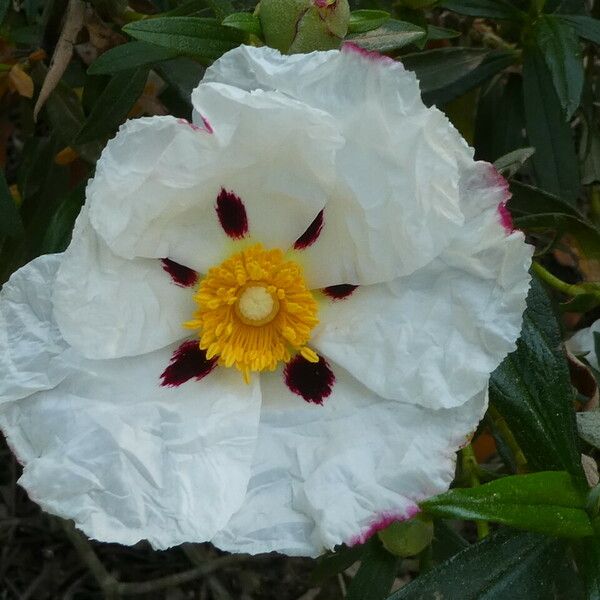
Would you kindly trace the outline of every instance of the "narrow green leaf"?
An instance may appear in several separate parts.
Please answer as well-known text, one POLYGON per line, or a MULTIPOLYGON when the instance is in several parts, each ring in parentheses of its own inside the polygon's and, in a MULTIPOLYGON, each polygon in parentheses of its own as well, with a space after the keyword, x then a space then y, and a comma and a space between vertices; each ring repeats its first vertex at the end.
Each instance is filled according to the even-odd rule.
POLYGON ((492 162, 516 148, 527 146, 527 141, 523 133, 525 128, 522 93, 522 79, 520 74, 510 73, 505 76, 501 75, 494 78, 482 88, 478 101, 475 129, 475 145, 477 158, 492 162), (501 113, 502 119, 497 118, 501 113))
POLYGON ((229 27, 232 27, 256 36, 260 38, 262 37, 262 29, 258 16, 250 13, 234 13, 229 15, 223 19, 222 24, 229 27))
POLYGON ((429 105, 435 104, 440 105, 445 104, 474 88, 515 62, 516 56, 513 52, 497 51, 492 51, 482 48, 443 48, 405 55, 401 60, 406 68, 415 72, 418 77, 424 102, 429 105))
POLYGON ((0 25, 3 22, 11 3, 10 0, 0 0, 0 25))
POLYGON ((573 405, 573 394, 568 366, 562 348, 560 329, 548 295, 539 282, 533 278, 523 319, 522 332, 515 351, 506 358, 491 376, 489 388, 490 400, 503 416, 524 453, 533 470, 565 470, 574 476, 578 485, 586 486, 581 465, 573 405))
POLYGON ((24 233, 23 224, 18 210, 13 199, 7 184, 4 172, 0 169, 0 236, 14 237, 18 237, 24 233))
POLYGON ((584 582, 586 593, 586 600, 600 600, 600 537, 596 537, 584 540, 576 546, 575 551, 580 574, 584 582))
POLYGON ((75 221, 85 200, 85 190, 86 184, 83 183, 69 193, 63 201, 58 206, 51 218, 48 224, 41 243, 41 253, 53 253, 65 251, 70 242, 75 221))
POLYGON ((557 18, 562 20, 571 25, 579 36, 600 45, 600 20, 592 17, 581 15, 562 15, 557 15, 557 18))
POLYGON ((555 89, 568 121, 571 117, 580 104, 584 78, 583 66, 580 51, 578 38, 571 26, 553 15, 543 15, 536 22, 534 30, 536 42, 543 54, 554 84, 555 89))
POLYGON ((401 48, 426 37, 426 31, 422 28, 412 23, 391 19, 384 24, 376 29, 362 34, 349 36, 348 39, 363 48, 370 51, 385 52, 390 52, 401 48))
POLYGON ((431 25, 427 25, 427 40, 435 40, 450 39, 455 38, 460 36, 462 34, 460 32, 452 29, 444 28, 431 25))
POLYGON ((451 526, 450 522, 444 520, 436 519, 434 522, 434 538, 432 544, 433 556, 436 561, 440 562, 448 559, 469 546, 469 543, 458 533, 456 529, 451 526))
POLYGON ((535 47, 528 47, 524 55, 523 78, 523 92, 527 133, 530 145, 536 149, 532 162, 537 183, 539 187, 569 202, 575 202, 579 192, 579 181, 578 164, 570 125, 565 121, 560 102, 556 94, 552 80, 541 51, 535 47))
POLYGON ((177 56, 177 51, 168 49, 148 43, 139 41, 134 41, 129 43, 117 46, 100 55, 91 65, 88 69, 88 73, 93 75, 108 74, 126 70, 130 70, 144 66, 148 66, 166 60, 171 59, 177 56))
POLYGON ((361 566, 352 580, 347 592, 346 600, 384 600, 390 591, 397 571, 398 559, 385 550, 376 535, 368 543, 361 560, 361 566))
POLYGON ((422 575, 390 596, 387 600, 432 600, 437 598, 453 600, 548 600, 552 597, 553 579, 565 553, 565 543, 559 540, 535 534, 502 530, 457 554, 448 560, 422 575))
POLYGON ((589 517, 585 511, 585 500, 574 486, 570 475, 566 472, 548 471, 524 475, 508 476, 474 488, 456 488, 420 503, 421 508, 433 517, 492 521, 518 528, 559 537, 586 537, 594 533, 589 517))
POLYGON ((521 20, 525 15, 506 0, 443 0, 440 4, 440 6, 458 13, 470 16, 496 19, 515 20, 521 20))
POLYGON ((148 73, 147 69, 141 68, 135 71, 125 71, 115 74, 98 99, 87 120, 76 138, 77 144, 98 140, 110 136, 122 122, 126 119, 127 115, 143 91, 147 78, 148 73))
POLYGON ((512 178, 533 155, 535 153, 535 149, 531 147, 527 147, 523 148, 520 148, 509 153, 497 159, 494 163, 494 165, 499 172, 503 174, 508 178, 512 178))
POLYGON ((596 226, 574 206, 555 196, 549 194, 539 189, 516 181, 511 181, 511 190, 513 195, 508 204, 516 226, 528 232, 545 231, 554 231, 558 236, 567 233, 574 237, 583 253, 587 258, 600 259, 600 232, 596 226))
POLYGON ((245 40, 246 34, 238 29, 221 25, 214 20, 196 17, 170 17, 144 20, 129 24, 124 27, 124 31, 136 39, 147 42, 170 49, 179 53, 208 60, 215 60, 228 51, 238 46, 245 40))
POLYGON ((228 16, 235 12, 232 2, 229 0, 206 0, 212 9, 218 21, 222 21, 228 16))
POLYGON ((186 16, 203 12, 209 12, 209 4, 208 0, 188 0, 183 2, 178 6, 163 14, 164 17, 186 16))
POLYGON ((380 10, 371 10, 364 9, 351 12, 348 28, 348 33, 352 34, 357 33, 362 33, 376 29, 389 21, 391 17, 388 12, 380 10))
POLYGON ((200 64, 188 58, 182 57, 161 63, 156 66, 156 71, 179 95, 187 103, 191 103, 191 94, 202 78, 204 69, 200 64))

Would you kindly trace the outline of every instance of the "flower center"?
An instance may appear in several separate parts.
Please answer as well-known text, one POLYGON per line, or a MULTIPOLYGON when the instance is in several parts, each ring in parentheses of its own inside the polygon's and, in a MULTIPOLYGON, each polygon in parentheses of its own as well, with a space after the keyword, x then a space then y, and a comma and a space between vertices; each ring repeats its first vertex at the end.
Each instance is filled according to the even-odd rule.
POLYGON ((198 331, 200 348, 206 351, 207 359, 217 357, 220 365, 228 367, 234 366, 242 372, 246 381, 250 380, 250 373, 275 369, 280 362, 288 362, 296 352, 311 362, 318 362, 319 358, 315 352, 306 346, 312 330, 318 322, 317 316, 317 304, 305 283, 301 267, 293 261, 285 259, 282 251, 278 249, 266 250, 259 244, 250 247, 232 256, 217 266, 210 269, 202 280, 194 297, 198 307, 193 319, 184 326, 198 331))
POLYGON ((279 300, 263 285, 252 285, 246 287, 244 291, 240 294, 239 298, 235 305, 237 314, 240 320, 247 325, 257 326, 261 326, 266 324, 273 320, 279 311, 279 300))

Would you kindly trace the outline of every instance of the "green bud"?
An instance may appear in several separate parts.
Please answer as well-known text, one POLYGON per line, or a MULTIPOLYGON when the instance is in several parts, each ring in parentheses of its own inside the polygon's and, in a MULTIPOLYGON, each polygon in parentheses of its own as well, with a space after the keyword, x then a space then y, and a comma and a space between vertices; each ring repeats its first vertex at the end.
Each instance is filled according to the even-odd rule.
POLYGON ((425 520, 419 516, 402 522, 395 522, 377 534, 387 551, 399 557, 405 557, 417 555, 430 544, 433 538, 433 523, 429 520, 425 520))
POLYGON ((258 14, 265 40, 268 45, 288 54, 334 49, 339 48, 343 39, 347 32, 350 15, 348 0, 261 0, 258 6, 258 14))

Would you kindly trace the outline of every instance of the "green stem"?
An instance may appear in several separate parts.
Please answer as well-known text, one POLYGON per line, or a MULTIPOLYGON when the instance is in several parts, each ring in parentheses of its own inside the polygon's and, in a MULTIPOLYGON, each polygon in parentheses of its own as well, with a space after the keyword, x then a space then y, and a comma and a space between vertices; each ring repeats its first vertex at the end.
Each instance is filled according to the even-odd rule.
POLYGON ((515 460, 517 467, 517 473, 527 472, 527 461, 525 456, 504 418, 494 406, 490 405, 488 409, 488 415, 496 429, 500 434, 511 451, 515 460))
POLYGON ((582 286, 577 284, 569 284, 559 279, 547 270, 538 262, 532 262, 532 270, 535 275, 544 282, 553 288, 569 296, 588 295, 594 293, 582 286))
MULTIPOLYGON (((470 444, 461 450, 461 464, 463 471, 467 476, 471 487, 476 487, 480 485, 480 481, 477 472, 479 467, 471 444, 470 444)), ((489 535, 490 531, 488 522, 486 521, 476 520, 475 523, 477 528, 478 538, 480 540, 489 535)))

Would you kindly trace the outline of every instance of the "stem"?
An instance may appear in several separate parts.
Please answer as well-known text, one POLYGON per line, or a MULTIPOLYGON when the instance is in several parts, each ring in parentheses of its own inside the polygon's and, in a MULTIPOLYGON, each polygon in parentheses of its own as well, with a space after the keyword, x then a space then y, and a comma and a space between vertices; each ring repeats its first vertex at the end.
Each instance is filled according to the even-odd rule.
POLYGON ((525 456, 504 418, 494 406, 490 405, 488 409, 488 414, 493 424, 501 435, 504 440, 511 451, 515 460, 517 467, 517 472, 520 473, 527 472, 527 461, 525 456))
MULTIPOLYGON (((471 444, 470 444, 461 450, 461 465, 463 470, 467 476, 471 487, 476 487, 480 485, 480 482, 477 473, 479 467, 471 444)), ((490 531, 488 521, 476 520, 475 522, 477 527, 478 539, 480 540, 489 535, 490 531)))
POLYGON ((569 284, 559 279, 547 270, 538 262, 532 262, 532 270, 537 277, 553 288, 569 296, 588 295, 598 295, 598 292, 595 293, 578 284, 569 284))

